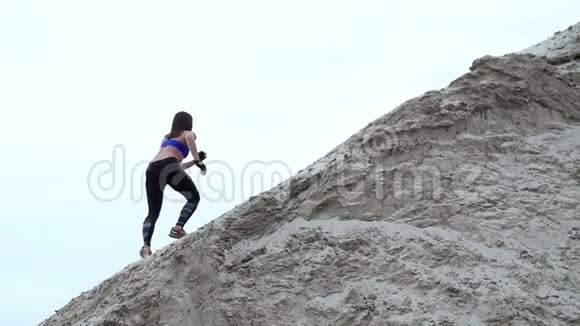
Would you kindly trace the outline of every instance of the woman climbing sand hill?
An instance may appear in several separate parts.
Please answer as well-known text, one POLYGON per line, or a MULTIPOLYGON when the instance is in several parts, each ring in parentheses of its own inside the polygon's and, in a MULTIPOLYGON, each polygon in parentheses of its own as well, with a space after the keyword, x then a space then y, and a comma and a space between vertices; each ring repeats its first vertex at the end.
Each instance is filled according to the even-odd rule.
POLYGON ((176 224, 170 231, 169 236, 178 239, 184 237, 186 233, 183 228, 198 206, 200 199, 200 195, 194 183, 185 170, 196 164, 201 170, 203 176, 207 169, 202 161, 207 157, 204 151, 198 153, 196 142, 197 135, 192 131, 192 117, 189 113, 180 111, 174 117, 170 133, 164 137, 159 151, 149 164, 146 173, 146 188, 148 207, 148 214, 143 223, 142 231, 144 243, 140 251, 140 257, 145 258, 152 254, 151 241, 154 231, 156 222, 159 216, 163 200, 164 188, 168 185, 185 197, 187 201, 182 209, 176 224), (191 151, 193 157, 192 161, 181 163, 191 151))

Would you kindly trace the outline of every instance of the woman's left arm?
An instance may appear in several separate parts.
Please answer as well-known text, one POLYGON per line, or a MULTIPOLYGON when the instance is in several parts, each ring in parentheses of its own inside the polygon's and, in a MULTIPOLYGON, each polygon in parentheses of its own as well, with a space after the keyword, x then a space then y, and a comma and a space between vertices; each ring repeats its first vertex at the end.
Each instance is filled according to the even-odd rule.
POLYGON ((201 161, 198 151, 196 143, 196 140, 197 136, 192 132, 188 132, 185 136, 186 143, 194 159, 194 161, 198 161, 197 162, 201 161))
POLYGON ((201 161, 200 157, 198 151, 197 153, 196 137, 195 133, 191 132, 188 132, 185 136, 186 143, 191 152, 192 156, 193 156, 193 160, 188 162, 182 163, 181 166, 184 169, 188 169, 197 164, 201 161))
POLYGON ((181 163, 181 166, 184 170, 187 169, 191 168, 192 166, 196 165, 197 162, 194 160, 191 161, 183 163, 181 163))

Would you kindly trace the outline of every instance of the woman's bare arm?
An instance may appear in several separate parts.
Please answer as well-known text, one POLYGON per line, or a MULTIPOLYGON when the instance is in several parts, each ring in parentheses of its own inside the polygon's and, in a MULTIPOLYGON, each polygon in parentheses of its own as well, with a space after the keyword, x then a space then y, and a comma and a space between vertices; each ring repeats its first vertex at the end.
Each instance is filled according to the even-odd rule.
POLYGON ((182 169, 188 169, 195 165, 196 163, 197 162, 193 160, 188 162, 182 163, 181 164, 182 169))
POLYGON ((198 151, 196 143, 196 137, 195 133, 191 132, 187 132, 185 135, 185 139, 188 147, 194 159, 194 161, 201 161, 198 151))

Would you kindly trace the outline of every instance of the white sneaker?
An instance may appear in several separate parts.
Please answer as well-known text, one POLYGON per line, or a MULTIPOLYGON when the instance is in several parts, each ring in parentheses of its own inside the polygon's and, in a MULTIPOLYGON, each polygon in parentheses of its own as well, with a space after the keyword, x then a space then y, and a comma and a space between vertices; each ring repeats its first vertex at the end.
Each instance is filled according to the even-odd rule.
POLYGON ((152 255, 152 252, 149 246, 144 245, 141 249, 140 252, 140 257, 144 259, 152 255))

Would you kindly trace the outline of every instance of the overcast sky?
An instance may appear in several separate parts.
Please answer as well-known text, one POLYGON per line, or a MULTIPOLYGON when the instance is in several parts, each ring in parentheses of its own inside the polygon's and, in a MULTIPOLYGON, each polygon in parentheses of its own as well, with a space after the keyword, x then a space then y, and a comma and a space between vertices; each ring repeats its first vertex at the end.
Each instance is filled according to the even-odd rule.
MULTIPOLYGON (((0 325, 35 325, 73 298, 136 260, 141 243, 141 224, 147 212, 141 177, 147 161, 154 156, 175 112, 185 110, 192 114, 199 147, 208 152, 210 174, 201 180, 196 169, 190 171, 202 194, 200 207, 185 228, 191 232, 252 195, 275 185, 267 180, 262 186, 248 181, 248 170, 288 177, 323 155, 371 121, 410 98, 429 90, 442 88, 467 71, 473 60, 486 54, 499 55, 526 48, 577 22, 580 5, 578 0, 449 1, 298 0, 196 1, 63 1, 0 0, 0 143, 3 152, 0 173, 0 325)), ((183 201, 169 190, 152 242, 155 250, 169 244, 168 230, 175 222, 183 201)))

